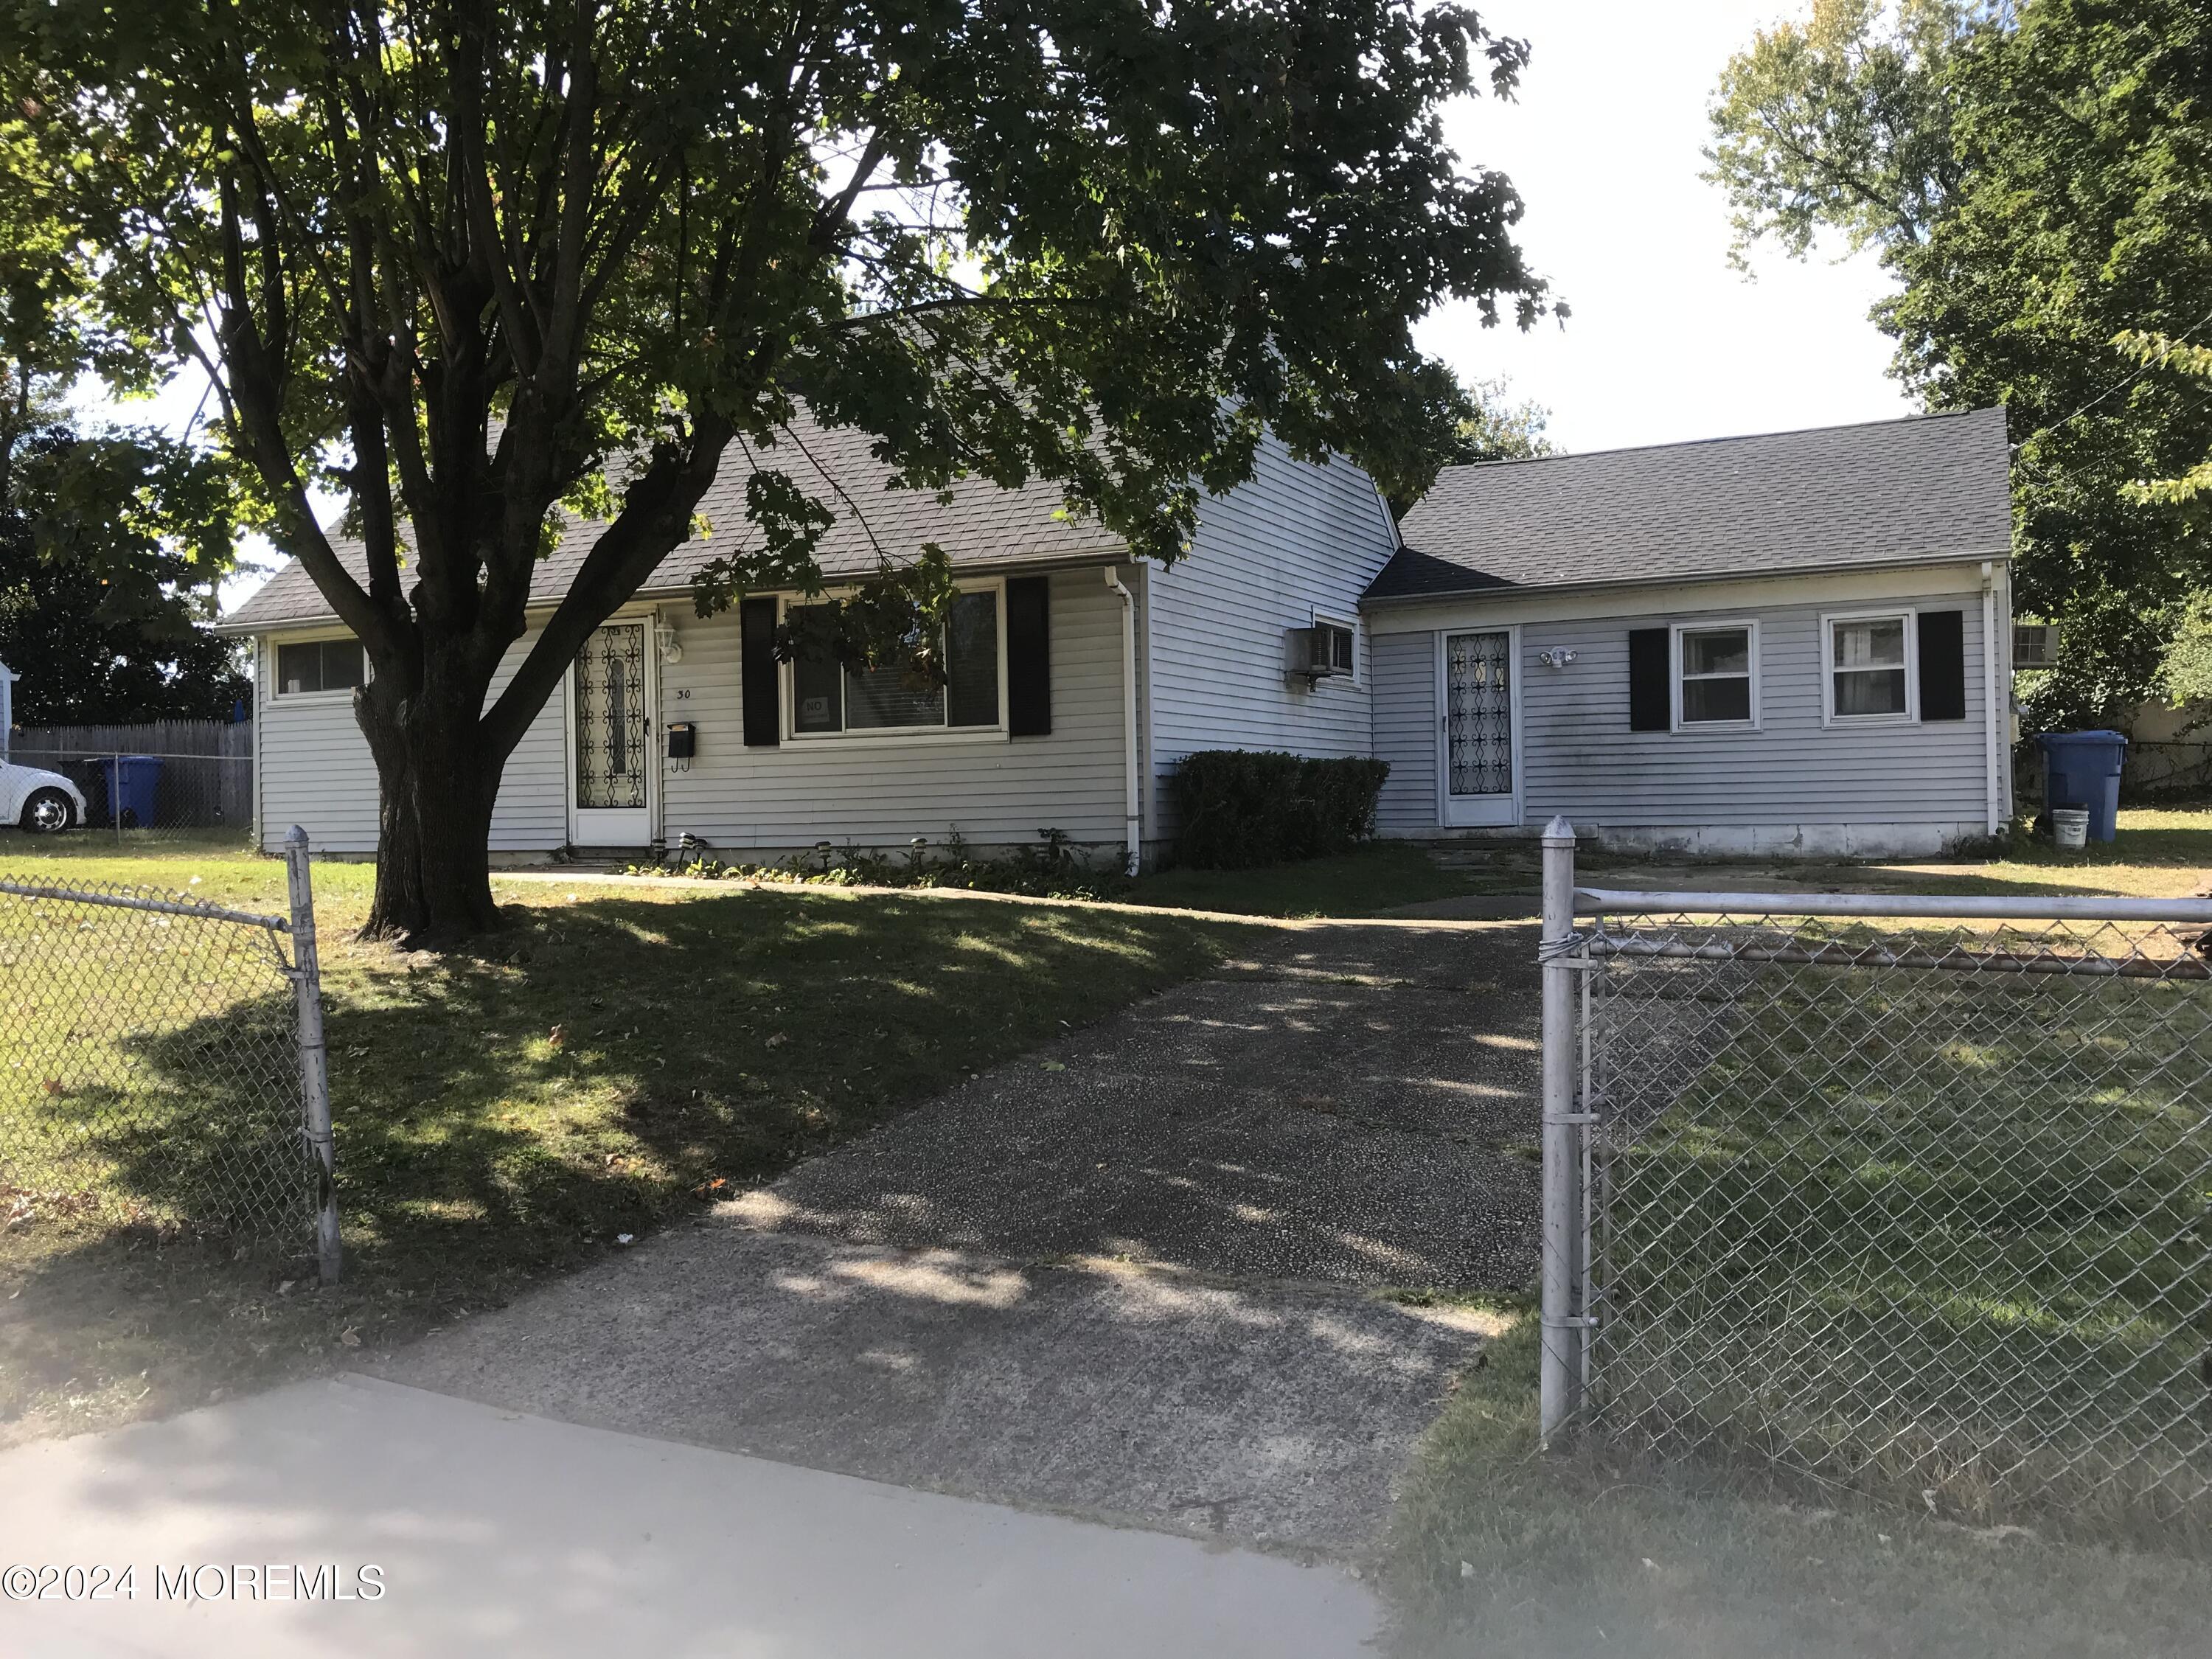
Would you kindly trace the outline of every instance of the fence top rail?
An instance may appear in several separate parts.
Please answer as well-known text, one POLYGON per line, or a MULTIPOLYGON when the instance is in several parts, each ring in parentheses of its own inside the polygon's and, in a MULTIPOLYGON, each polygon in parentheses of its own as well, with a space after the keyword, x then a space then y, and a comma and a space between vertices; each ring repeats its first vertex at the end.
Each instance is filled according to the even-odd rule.
POLYGON ((147 749, 91 748, 81 745, 56 746, 33 744, 27 744, 18 740, 9 745, 12 754, 34 756, 41 759, 97 761, 121 758, 145 758, 239 763, 250 763, 253 757, 245 754, 231 755, 212 752, 188 751, 167 751, 147 749))
POLYGON ((0 878, 0 894, 82 903, 151 913, 191 917, 262 927, 275 932, 290 932, 290 922, 286 919, 204 903, 71 888, 57 884, 19 882, 0 878))
POLYGON ((2212 926, 2212 899, 2168 899, 2055 895, 2050 896, 1754 892, 1650 891, 1577 887, 1573 896, 1577 914, 1587 914, 1912 918, 2135 922, 2212 926))

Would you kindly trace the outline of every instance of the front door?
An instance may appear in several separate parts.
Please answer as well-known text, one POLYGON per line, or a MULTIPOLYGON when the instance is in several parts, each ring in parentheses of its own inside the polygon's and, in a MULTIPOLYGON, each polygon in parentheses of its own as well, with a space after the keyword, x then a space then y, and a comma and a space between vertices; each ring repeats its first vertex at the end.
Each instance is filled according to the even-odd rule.
POLYGON ((1516 690, 1514 671, 1515 637, 1510 629, 1442 635, 1439 688, 1444 711, 1440 724, 1444 824, 1455 827, 1508 826, 1519 822, 1516 690))
POLYGON ((648 622, 640 619, 608 623, 590 635, 571 672, 572 744, 569 840, 577 846, 643 847, 653 840, 653 793, 657 772, 652 746, 652 674, 648 622))

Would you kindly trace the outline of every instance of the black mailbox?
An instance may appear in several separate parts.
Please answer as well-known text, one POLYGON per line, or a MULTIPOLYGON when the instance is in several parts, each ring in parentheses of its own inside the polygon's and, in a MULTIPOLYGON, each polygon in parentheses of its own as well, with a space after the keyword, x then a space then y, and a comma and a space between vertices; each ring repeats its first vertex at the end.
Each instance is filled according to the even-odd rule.
POLYGON ((669 723, 665 726, 667 757, 672 760, 689 760, 694 757, 696 751, 696 729, 693 724, 687 722, 669 723))

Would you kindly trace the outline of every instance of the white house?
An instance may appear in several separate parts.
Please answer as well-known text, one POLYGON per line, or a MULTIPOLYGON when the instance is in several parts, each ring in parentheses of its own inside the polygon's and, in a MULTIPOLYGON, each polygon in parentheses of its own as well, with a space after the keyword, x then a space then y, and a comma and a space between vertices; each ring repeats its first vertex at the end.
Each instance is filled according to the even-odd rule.
POLYGON ((1431 836, 1479 828, 1539 826, 1561 813, 1604 842, 1705 853, 1926 853, 1996 831, 2010 817, 2010 514, 2004 415, 1996 410, 1448 470, 1401 525, 1403 545, 1362 600, 1375 691, 1374 753, 1392 763, 1378 815, 1386 834, 1431 836))
MULTIPOLYGON (((757 859, 830 842, 905 849, 917 836, 937 844, 955 830, 978 848, 1030 844, 1048 828, 1103 856, 1162 845, 1174 832, 1165 779, 1181 755, 1205 747, 1277 748, 1322 756, 1365 753, 1373 732, 1367 674, 1354 649, 1348 674, 1285 675, 1285 635, 1326 623, 1357 637, 1360 594, 1396 550, 1390 514, 1367 477, 1350 465, 1304 465, 1269 440, 1250 483, 1206 506, 1189 558, 1166 572, 1135 561, 1115 538, 1062 516, 1055 485, 1008 491, 970 483, 942 507, 932 493, 890 489, 863 433, 804 427, 799 439, 860 509, 840 519, 818 553, 831 580, 874 569, 878 548, 910 553, 933 540, 951 556, 959 581, 945 694, 918 698, 883 676, 775 660, 767 643, 796 594, 753 598, 722 617, 699 619, 690 599, 691 574, 720 542, 682 546, 593 641, 508 762, 491 831, 495 853, 531 858, 563 848, 638 848, 694 835, 718 851, 757 859)), ((272 848, 295 822, 328 851, 373 853, 377 823, 375 771, 349 702, 366 671, 362 651, 297 563, 288 563, 222 625, 256 644, 257 836, 272 848)), ((546 615, 591 543, 589 529, 573 533, 538 569, 532 595, 546 615)), ((700 510, 724 537, 744 530, 744 474, 729 465, 700 510)))
MULTIPOLYGON (((1182 755, 1212 747, 1377 755, 1391 763, 1380 827, 1400 836, 1521 833, 1562 811, 1607 840, 1717 850, 1918 852, 1985 833, 2009 814, 2004 743, 2009 517, 2002 412, 1994 411, 1449 470, 1400 527, 1357 467, 1302 464, 1271 441, 1252 482, 1206 505, 1189 557, 1168 571, 1135 562, 1113 538, 1060 517, 1055 489, 891 491, 862 434, 806 428, 805 448, 858 505, 823 544, 832 580, 934 540, 951 556, 963 593, 951 623, 946 690, 919 696, 884 676, 775 659, 768 642, 796 595, 757 596, 721 617, 699 619, 687 598, 700 547, 681 548, 592 641, 509 762, 492 830, 495 852, 516 858, 673 843, 688 833, 722 853, 759 860, 828 842, 897 849, 957 833, 977 848, 1030 844, 1048 828, 1105 857, 1163 851, 1175 833, 1168 779, 1182 755)), ((363 654, 297 566, 288 565, 223 624, 256 643, 257 834, 271 847, 295 822, 329 851, 370 853, 377 826, 375 774, 349 708, 363 654)), ((590 541, 580 531, 539 568, 534 596, 548 611, 590 541)), ((728 468, 702 510, 727 534, 742 527, 744 476, 728 468)))

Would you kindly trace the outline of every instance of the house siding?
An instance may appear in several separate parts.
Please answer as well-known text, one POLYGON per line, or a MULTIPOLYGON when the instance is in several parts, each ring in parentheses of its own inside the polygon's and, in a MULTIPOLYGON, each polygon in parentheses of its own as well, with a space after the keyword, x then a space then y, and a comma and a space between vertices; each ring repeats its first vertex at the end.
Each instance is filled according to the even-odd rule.
POLYGON ((1378 801, 1377 828, 1383 834, 1432 832, 1437 823, 1437 740, 1440 714, 1437 698, 1436 636, 1425 633, 1376 635, 1372 646, 1375 754, 1390 764, 1378 801))
MULTIPOLYGON (((378 834, 378 787, 374 763, 347 696, 296 701, 273 696, 275 646, 285 639, 331 636, 327 629, 271 635, 261 642, 256 725, 259 845, 277 851, 291 824, 304 826, 316 851, 349 854, 374 854, 378 834)), ((495 853, 541 852, 565 841, 565 732, 562 701, 556 695, 532 722, 508 763, 490 828, 490 847, 495 853)), ((536 640, 534 630, 508 650, 492 684, 491 697, 498 696, 536 640)))
MULTIPOLYGON (((1563 813, 1581 830, 1626 843, 1714 851, 1879 852, 1936 846, 1986 829, 1988 799, 1982 593, 1970 589, 1881 599, 1856 590, 1793 601, 1522 621, 1516 666, 1522 686, 1522 827, 1538 826, 1563 813), (1963 612, 1967 719, 1906 725, 1824 726, 1820 625, 1826 612, 1881 610, 1893 602, 1900 609, 1963 612), (1762 719, 1759 731, 1722 732, 1630 732, 1628 637, 1632 629, 1752 617, 1759 622, 1762 719), (1552 670, 1539 657, 1559 647, 1577 653, 1571 666, 1552 670)), ((1437 833, 1436 631, 1389 634, 1377 642, 1376 752, 1393 764, 1380 820, 1387 833, 1437 833)), ((1471 606, 1444 631, 1497 625, 1471 606)))
MULTIPOLYGON (((670 841, 688 831, 720 849, 766 852, 806 848, 821 840, 902 848, 918 835, 939 844, 954 829, 975 845, 1036 844, 1040 829, 1060 829, 1078 843, 1120 845, 1123 837, 1120 602, 1093 568, 1050 577, 1054 731, 1045 737, 798 741, 749 749, 743 744, 738 622, 734 613, 704 621, 669 605, 659 615, 675 629, 683 658, 659 669, 660 717, 696 726, 699 753, 684 771, 663 761, 660 822, 670 841)), ((258 710, 263 846, 276 848, 290 823, 304 824, 319 851, 372 854, 378 832, 375 769, 346 698, 289 702, 263 690, 258 710)), ((547 853, 568 842, 566 688, 541 710, 507 766, 491 830, 492 851, 512 854, 547 853)), ((511 649, 493 689, 495 696, 536 638, 534 633, 511 649)))
POLYGON ((1316 756, 1364 755, 1373 744, 1372 670, 1358 600, 1395 549, 1389 518, 1365 473, 1341 458, 1324 468, 1299 463, 1272 436, 1261 444, 1253 479, 1228 495, 1205 501, 1188 557, 1170 568, 1147 572, 1147 698, 1152 777, 1148 830, 1154 836, 1172 835, 1172 794, 1164 783, 1183 755, 1212 748, 1279 750, 1316 756), (1283 673, 1283 631, 1310 624, 1318 614, 1345 621, 1355 629, 1356 675, 1307 684, 1283 673))
POLYGON ((738 629, 733 615, 705 621, 670 612, 684 651, 681 662, 661 669, 661 706, 666 720, 691 721, 698 727, 698 756, 687 770, 664 775, 664 824, 670 841, 688 831, 721 848, 766 850, 808 847, 821 840, 901 848, 920 836, 937 844, 955 830, 972 843, 1036 845, 1041 828, 1060 829, 1079 843, 1121 843, 1124 833, 1120 602, 1096 568, 1060 572, 1049 578, 1053 731, 1032 738, 921 737, 912 741, 824 738, 747 749, 742 741, 738 629))

